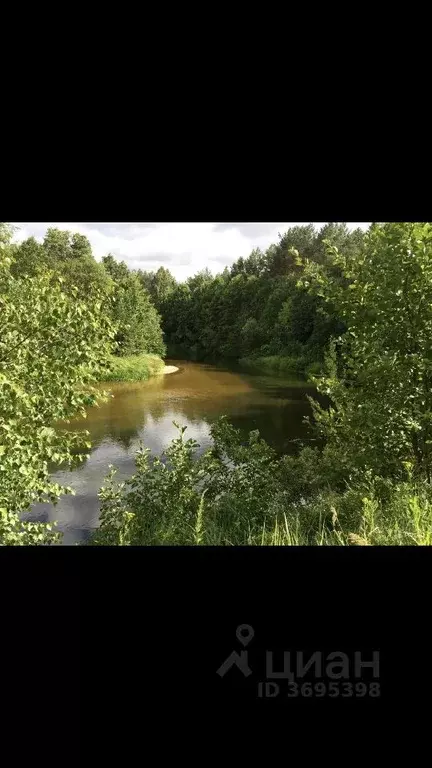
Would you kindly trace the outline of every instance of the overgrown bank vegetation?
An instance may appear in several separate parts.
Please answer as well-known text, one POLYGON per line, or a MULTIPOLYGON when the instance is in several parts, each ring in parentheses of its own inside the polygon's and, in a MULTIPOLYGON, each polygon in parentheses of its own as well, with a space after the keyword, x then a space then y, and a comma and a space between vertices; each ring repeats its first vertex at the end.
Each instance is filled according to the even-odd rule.
POLYGON ((364 545, 432 544, 432 226, 427 223, 374 224, 367 233, 349 233, 344 225, 328 225, 318 234, 310 226, 293 228, 265 253, 255 252, 215 278, 205 271, 181 285, 163 268, 156 273, 133 273, 109 256, 97 265, 84 238, 50 230, 43 245, 31 240, 13 247, 9 227, 0 225, 0 538, 2 544, 55 543, 59 538, 46 524, 21 523, 19 514, 37 500, 56 500, 67 490, 49 481, 48 461, 71 466, 80 459, 75 448, 90 448, 86 437, 54 429, 54 421, 71 418, 100 397, 92 386, 115 357, 118 368, 127 368, 129 358, 164 354, 161 321, 168 345, 182 347, 198 359, 203 355, 248 360, 248 364, 321 373, 315 380, 318 391, 328 397, 330 408, 313 402, 313 423, 322 448, 303 448, 297 456, 278 457, 257 433, 250 433, 248 445, 225 419, 212 427, 213 448, 198 458, 196 442, 186 439, 183 429, 162 458, 152 458, 145 449, 137 455, 135 476, 118 485, 112 473, 101 493, 101 527, 89 543, 117 545, 150 544, 364 545))
POLYGON ((274 356, 241 358, 240 357, 239 362, 242 367, 270 374, 275 373, 287 374, 291 373, 304 374, 307 376, 320 374, 323 369, 323 362, 316 361, 310 363, 302 357, 298 358, 279 355, 272 355, 274 356))
POLYGON ((132 381, 145 381, 152 377, 163 373, 165 365, 163 360, 156 355, 148 354, 143 354, 139 355, 131 355, 123 357, 117 357, 113 355, 109 359, 108 367, 101 372, 101 380, 109 382, 132 381))
POLYGON ((124 483, 115 483, 115 470, 111 471, 107 484, 101 491, 101 526, 89 543, 95 545, 370 545, 378 544, 411 545, 432 544, 432 494, 429 484, 420 480, 416 482, 396 482, 367 472, 351 484, 342 471, 331 489, 328 479, 336 474, 334 466, 329 467, 330 456, 321 456, 318 450, 304 449, 299 458, 278 457, 256 432, 250 434, 249 445, 245 445, 239 432, 222 420, 211 429, 215 448, 196 458, 197 444, 194 440, 186 440, 183 429, 161 458, 152 459, 145 449, 136 458, 137 472, 124 483))

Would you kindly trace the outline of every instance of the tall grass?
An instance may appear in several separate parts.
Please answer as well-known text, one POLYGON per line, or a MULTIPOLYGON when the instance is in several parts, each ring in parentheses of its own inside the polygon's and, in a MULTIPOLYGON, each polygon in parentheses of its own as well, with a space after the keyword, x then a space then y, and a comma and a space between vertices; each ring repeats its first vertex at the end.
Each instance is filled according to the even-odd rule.
POLYGON ((327 498, 315 497, 306 505, 291 505, 268 517, 261 526, 251 526, 246 516, 229 520, 224 516, 215 515, 211 504, 204 504, 204 494, 201 498, 196 519, 195 536, 191 539, 188 531, 177 528, 175 540, 171 540, 169 544, 184 544, 277 546, 432 546, 432 503, 430 490, 404 484, 394 488, 389 499, 385 502, 372 498, 359 498, 357 508, 353 508, 349 514, 342 494, 338 500, 333 494, 327 498))
POLYGON ((153 354, 142 354, 142 355, 119 357, 111 356, 109 367, 103 375, 103 381, 136 381, 147 380, 154 376, 162 374, 165 364, 161 358, 153 354))
POLYGON ((390 499, 386 502, 371 498, 363 497, 358 513, 358 518, 356 522, 351 518, 340 517, 343 509, 338 512, 335 506, 330 504, 331 518, 322 514, 322 500, 314 500, 311 505, 318 514, 312 526, 308 520, 307 513, 286 514, 280 513, 269 528, 263 527, 259 543, 263 545, 296 546, 308 545, 323 546, 405 546, 432 546, 432 504, 430 498, 430 490, 424 487, 420 489, 407 484, 394 487, 390 499))
POLYGON ((343 516, 343 504, 337 509, 333 504, 334 500, 312 499, 306 508, 281 510, 275 515, 269 515, 261 525, 255 525, 244 515, 232 518, 220 513, 215 504, 205 501, 205 492, 201 495, 196 514, 195 523, 191 525, 186 518, 183 524, 172 509, 172 520, 169 511, 165 520, 153 521, 148 520, 140 527, 140 539, 132 543, 144 545, 192 545, 227 546, 249 545, 256 546, 413 546, 432 545, 432 503, 419 495, 407 488, 395 491, 395 495, 387 504, 365 497, 357 510, 357 522, 343 516))

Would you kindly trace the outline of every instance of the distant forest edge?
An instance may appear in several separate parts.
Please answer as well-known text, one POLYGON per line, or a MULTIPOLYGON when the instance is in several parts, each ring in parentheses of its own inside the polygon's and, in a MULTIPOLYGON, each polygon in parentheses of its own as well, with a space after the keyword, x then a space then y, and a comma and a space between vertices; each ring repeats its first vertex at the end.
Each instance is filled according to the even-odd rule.
POLYGON ((120 378, 129 374, 139 379, 141 370, 151 376, 152 370, 139 356, 148 354, 161 356, 182 357, 197 361, 236 361, 265 370, 319 373, 330 337, 341 335, 345 326, 327 302, 308 291, 307 281, 302 280, 307 263, 327 267, 333 280, 341 280, 342 271, 334 267, 328 256, 327 245, 335 246, 349 258, 361 252, 365 234, 361 229, 350 231, 344 223, 328 223, 318 232, 312 224, 292 227, 264 252, 255 248, 248 257, 239 259, 215 276, 207 268, 179 283, 167 268, 161 267, 156 271, 131 270, 109 253, 99 264, 94 258, 88 238, 78 233, 49 228, 42 244, 32 237, 12 247, 13 262, 11 270, 14 277, 33 276, 47 270, 61 276, 64 292, 71 294, 75 288, 79 297, 88 301, 97 296, 116 328, 114 356, 133 358, 129 366, 117 364, 114 376, 107 373, 107 378, 120 378))
POLYGON ((308 292, 307 281, 301 281, 307 262, 328 267, 334 280, 341 280, 342 272, 331 264, 326 247, 334 245, 349 258, 361 252, 365 233, 360 229, 350 231, 344 223, 328 223, 318 232, 312 224, 292 227, 264 252, 257 248, 246 258, 240 258, 214 277, 207 267, 182 283, 177 281, 167 268, 162 267, 155 272, 138 270, 137 277, 148 292, 160 316, 168 355, 202 361, 234 360, 265 369, 274 370, 319 373, 330 337, 340 335, 345 328, 340 319, 322 298, 308 292))

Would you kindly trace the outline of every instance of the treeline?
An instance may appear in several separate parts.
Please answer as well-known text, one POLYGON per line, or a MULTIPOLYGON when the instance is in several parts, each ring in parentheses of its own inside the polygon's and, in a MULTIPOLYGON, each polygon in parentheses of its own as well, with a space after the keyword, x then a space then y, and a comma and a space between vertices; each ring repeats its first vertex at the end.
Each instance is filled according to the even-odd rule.
POLYGON ((106 255, 99 264, 94 258, 89 240, 81 234, 50 228, 41 244, 33 236, 19 244, 9 245, 9 252, 12 259, 11 274, 16 278, 30 278, 49 273, 54 281, 60 276, 64 292, 88 303, 99 301, 101 305, 101 311, 105 312, 116 328, 112 353, 120 357, 150 353, 161 355, 165 354, 160 318, 148 292, 142 282, 134 272, 130 271, 124 262, 118 263, 111 255, 106 255))
POLYGON ((341 270, 330 266, 326 249, 327 244, 334 245, 349 257, 361 253, 365 233, 360 228, 350 232, 344 223, 328 223, 319 232, 311 225, 292 227, 264 252, 256 249, 246 258, 241 258, 214 277, 207 268, 179 284, 169 271, 162 267, 156 272, 137 271, 137 276, 150 295, 162 319, 162 325, 169 355, 186 357, 197 360, 208 360, 281 357, 300 370, 309 365, 322 362, 329 339, 343 330, 344 326, 340 319, 321 297, 311 294, 299 281, 303 274, 306 261, 320 266, 327 264, 335 280, 340 279, 341 270))
POLYGON ((214 277, 207 268, 183 282, 178 282, 168 270, 162 267, 157 272, 132 270, 109 254, 99 263, 94 259, 89 241, 84 235, 49 228, 41 244, 33 237, 10 247, 13 258, 11 272, 15 277, 34 276, 47 271, 62 278, 64 291, 69 293, 76 288, 79 297, 86 301, 100 300, 102 308, 116 327, 114 354, 119 357, 140 355, 146 353, 210 361, 248 359, 299 370, 313 370, 322 363, 329 339, 345 330, 338 314, 318 296, 312 294, 301 281, 306 263, 329 267, 333 280, 340 280, 341 270, 330 266, 326 249, 329 244, 337 247, 349 257, 359 255, 363 246, 364 232, 359 229, 350 232, 345 224, 328 223, 319 232, 311 225, 292 227, 264 252, 256 249, 246 258, 241 258, 214 277))

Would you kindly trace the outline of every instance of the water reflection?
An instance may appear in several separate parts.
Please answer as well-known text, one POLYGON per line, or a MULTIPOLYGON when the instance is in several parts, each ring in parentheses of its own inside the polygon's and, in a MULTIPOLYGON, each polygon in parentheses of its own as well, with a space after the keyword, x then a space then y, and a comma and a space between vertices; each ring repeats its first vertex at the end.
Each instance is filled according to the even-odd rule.
POLYGON ((261 376, 197 363, 171 361, 181 369, 175 373, 153 379, 148 382, 116 384, 110 385, 111 397, 98 407, 87 410, 87 419, 78 419, 64 427, 73 431, 88 429, 93 448, 90 457, 72 472, 60 470, 53 474, 55 481, 74 487, 76 496, 64 496, 55 508, 48 504, 34 506, 30 519, 57 520, 60 528, 65 532, 64 544, 73 543, 86 537, 97 524, 99 508, 97 493, 108 471, 108 464, 114 464, 118 469, 119 480, 134 472, 134 455, 141 441, 156 454, 160 453, 178 433, 172 421, 187 426, 186 437, 192 437, 201 445, 200 453, 210 446, 210 424, 223 414, 227 415, 232 423, 246 433, 252 429, 258 429, 263 437, 279 452, 291 452, 296 449, 294 440, 307 437, 307 431, 302 419, 311 412, 306 396, 313 391, 300 379, 261 376))

